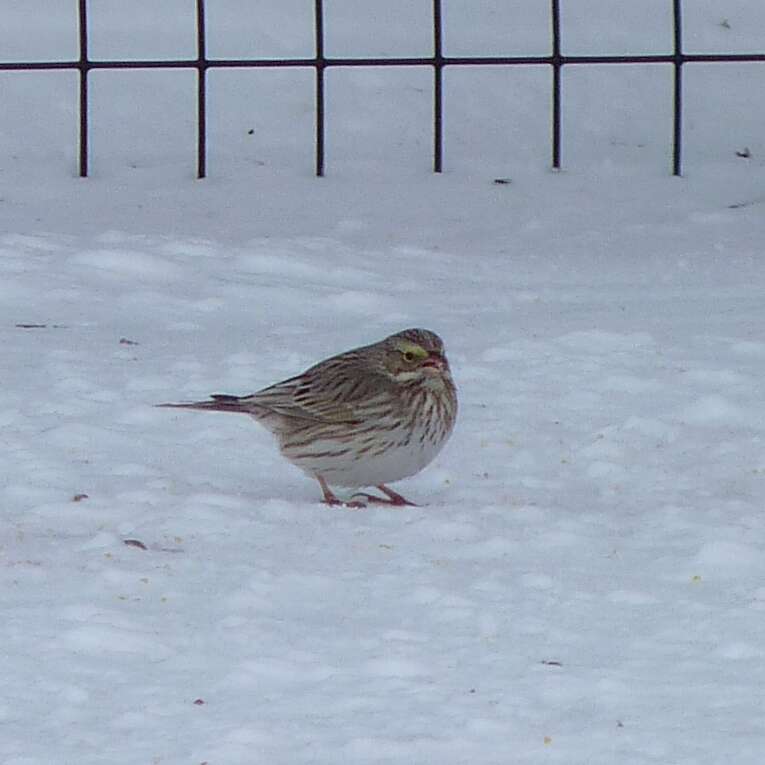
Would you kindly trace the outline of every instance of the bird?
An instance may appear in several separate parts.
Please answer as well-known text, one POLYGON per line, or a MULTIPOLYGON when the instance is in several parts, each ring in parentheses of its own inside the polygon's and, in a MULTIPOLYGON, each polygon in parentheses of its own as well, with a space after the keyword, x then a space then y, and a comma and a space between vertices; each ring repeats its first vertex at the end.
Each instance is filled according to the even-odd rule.
POLYGON ((432 462, 452 434, 458 411, 457 393, 441 337, 429 330, 411 327, 371 344, 355 348, 326 359, 295 376, 248 395, 212 394, 208 400, 156 405, 162 407, 247 414, 274 434, 282 455, 320 485, 324 504, 364 508, 367 502, 397 506, 417 506, 386 485, 417 474, 432 462), (375 486, 385 497, 359 491, 352 495, 350 501, 341 501, 329 486, 357 489, 375 486))

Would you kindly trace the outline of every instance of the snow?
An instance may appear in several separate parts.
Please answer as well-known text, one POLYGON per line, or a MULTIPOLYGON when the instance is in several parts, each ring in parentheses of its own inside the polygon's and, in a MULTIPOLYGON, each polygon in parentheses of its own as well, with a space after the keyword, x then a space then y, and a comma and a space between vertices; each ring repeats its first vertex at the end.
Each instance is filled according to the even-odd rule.
MULTIPOLYGON (((327 178, 312 178, 312 72, 211 72, 209 179, 194 180, 194 77, 188 72, 94 73, 91 178, 76 179, 74 73, 1 74, 7 106, 0 117, 0 445, 0 583, 4 617, 0 626, 0 762, 8 765, 176 763, 246 764, 508 763, 761 763, 765 743, 762 614, 765 604, 765 413, 763 146, 759 65, 687 66, 686 178, 669 177, 669 67, 602 67, 564 71, 564 171, 549 173, 549 72, 543 68, 446 72, 445 174, 430 174, 430 75, 422 70, 329 72, 327 178), (154 408, 156 403, 255 391, 325 357, 409 326, 426 326, 443 336, 459 389, 461 412, 453 437, 433 466, 395 487, 421 506, 401 509, 331 509, 319 504, 320 489, 280 457, 268 433, 246 418, 154 408)), ((188 55, 192 3, 94 3, 95 56, 188 55)), ((310 55, 310 25, 290 22, 301 3, 264 2, 261 21, 241 20, 242 0, 207 0, 215 55, 310 55)), ((628 30, 615 27, 612 2, 565 3, 564 39, 571 52, 659 51, 669 46, 663 3, 629 4, 628 30)), ((456 55, 495 52, 508 29, 521 54, 543 52, 548 36, 536 4, 454 3, 446 3, 446 39, 456 55)), ((74 15, 52 0, 10 4, 0 37, 12 57, 72 57, 74 15)), ((688 50, 765 50, 763 7, 741 0, 727 9, 710 2, 685 3, 688 50)), ((332 3, 332 49, 349 56, 360 38, 396 56, 427 52, 428 37, 413 28, 428 13, 403 1, 356 39, 351 31, 365 3, 332 3)))

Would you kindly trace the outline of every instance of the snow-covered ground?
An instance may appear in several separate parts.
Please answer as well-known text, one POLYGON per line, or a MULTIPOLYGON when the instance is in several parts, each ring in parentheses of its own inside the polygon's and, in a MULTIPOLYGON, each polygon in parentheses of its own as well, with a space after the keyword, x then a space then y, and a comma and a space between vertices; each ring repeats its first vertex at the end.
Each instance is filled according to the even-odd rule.
MULTIPOLYGON (((760 764, 765 750, 765 335, 765 152, 762 65, 687 67, 686 178, 669 177, 671 71, 665 67, 604 67, 566 71, 564 172, 549 173, 549 71, 447 71, 446 171, 430 174, 430 81, 428 72, 330 71, 327 178, 313 179, 311 72, 212 72, 209 179, 194 180, 194 77, 189 73, 94 73, 91 179, 75 179, 75 77, 70 73, 1 74, 4 110, 0 118, 0 495, 4 526, 0 536, 0 761, 3 765, 337 763, 636 765, 760 764), (246 418, 158 409, 154 403, 255 390, 337 352, 409 326, 431 327, 444 337, 460 391, 461 416, 451 441, 435 465, 397 487, 421 507, 355 511, 319 505, 319 488, 279 456, 268 433, 246 418)), ((94 55, 189 55, 190 2, 93 2, 94 55)), ((212 55, 250 55, 253 33, 268 55, 310 55, 310 26, 293 20, 306 3, 264 3, 256 26, 241 1, 208 0, 212 55)), ((611 0, 565 3, 571 52, 665 51, 667 2, 626 3, 629 38, 615 28, 611 0)), ((544 52, 546 15, 533 3, 453 2, 447 3, 447 38, 456 53, 494 52, 508 28, 520 52, 544 52)), ((685 10, 689 50, 765 50, 765 10, 757 0, 720 4, 696 0, 685 10)), ((73 55, 72 2, 10 3, 0 41, 15 59, 73 55)), ((427 53, 418 4, 391 1, 367 52, 427 53)), ((340 53, 358 54, 351 31, 372 3, 334 1, 328 39, 340 53)))

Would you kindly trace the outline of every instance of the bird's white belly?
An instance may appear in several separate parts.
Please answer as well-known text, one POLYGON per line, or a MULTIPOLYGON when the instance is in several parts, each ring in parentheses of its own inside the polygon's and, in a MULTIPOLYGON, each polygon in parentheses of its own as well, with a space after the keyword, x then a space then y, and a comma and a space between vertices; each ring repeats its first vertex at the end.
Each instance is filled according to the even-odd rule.
POLYGON ((391 483, 416 474, 429 464, 441 450, 443 441, 437 443, 429 439, 420 442, 419 438, 413 436, 408 444, 398 443, 396 433, 390 435, 390 439, 395 445, 380 454, 375 454, 373 449, 365 453, 358 447, 351 447, 351 453, 341 458, 337 456, 321 456, 323 452, 329 455, 338 451, 338 444, 335 440, 316 444, 312 450, 316 456, 310 459, 292 460, 295 464, 312 477, 320 475, 330 484, 339 486, 356 488, 391 483))

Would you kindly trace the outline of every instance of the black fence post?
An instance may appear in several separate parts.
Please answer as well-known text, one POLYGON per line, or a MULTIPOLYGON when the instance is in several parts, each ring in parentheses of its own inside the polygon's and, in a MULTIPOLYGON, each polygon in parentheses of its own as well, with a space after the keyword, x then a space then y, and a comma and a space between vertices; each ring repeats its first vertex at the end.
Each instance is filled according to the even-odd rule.
POLYGON ((441 173, 443 165, 443 73, 444 62, 442 46, 442 7, 441 0, 433 0, 433 16, 434 50, 433 62, 434 72, 434 157, 433 164, 434 172, 441 173))
POLYGON ((206 55, 206 33, 204 0, 197 0, 196 4, 197 28, 197 123, 198 130, 197 161, 197 176, 200 180, 206 177, 206 153, 207 133, 206 94, 206 78, 208 61, 206 55))
POLYGON ((682 39, 682 0, 673 0, 674 53, 673 59, 674 63, 674 87, 673 126, 673 176, 682 176, 682 75, 684 59, 682 39))
POLYGON ((88 174, 88 74, 89 70, 88 47, 87 0, 79 0, 78 10, 79 22, 79 58, 78 62, 79 76, 79 176, 85 178, 88 174))
POLYGON ((561 72, 563 61, 561 54, 560 23, 560 11, 559 0, 552 0, 551 9, 552 55, 551 59, 552 69, 552 168, 559 171, 561 164, 561 72))
POLYGON ((315 143, 315 160, 316 164, 315 171, 316 176, 323 177, 324 173, 325 125, 325 112, 324 79, 326 62, 324 52, 324 23, 323 0, 315 0, 314 16, 315 36, 315 67, 316 81, 315 126, 316 130, 315 143))

